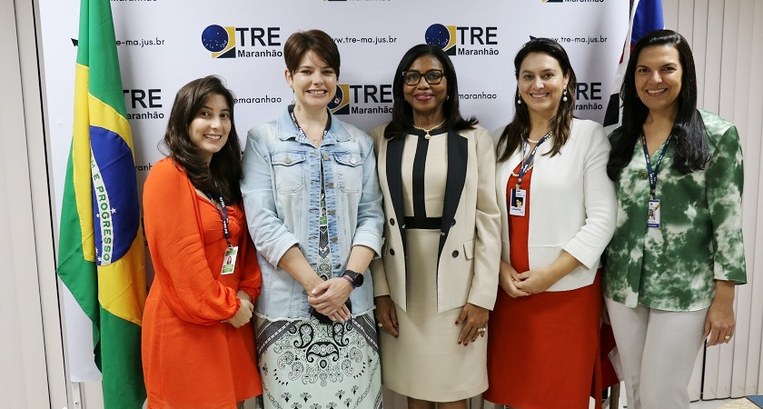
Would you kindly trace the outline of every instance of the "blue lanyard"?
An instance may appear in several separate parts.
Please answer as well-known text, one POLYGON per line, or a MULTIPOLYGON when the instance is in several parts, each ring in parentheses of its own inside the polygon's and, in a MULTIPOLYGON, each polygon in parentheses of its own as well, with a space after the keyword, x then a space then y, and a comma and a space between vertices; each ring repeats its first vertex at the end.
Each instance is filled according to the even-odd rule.
MULTIPOLYGON (((518 179, 517 184, 517 188, 518 190, 522 182, 523 177, 533 162, 534 157, 537 151, 541 144, 547 140, 550 134, 548 133, 540 139, 527 157, 524 158, 520 167, 520 169, 517 175, 518 179)), ((525 151, 525 145, 523 142, 522 149, 522 153, 524 157, 525 151)))
POLYGON ((650 189, 650 199, 656 199, 656 192, 657 176, 663 159, 667 151, 672 135, 669 135, 667 140, 665 142, 654 167, 652 167, 647 147, 645 136, 642 134, 640 138, 644 155, 645 157, 650 189))

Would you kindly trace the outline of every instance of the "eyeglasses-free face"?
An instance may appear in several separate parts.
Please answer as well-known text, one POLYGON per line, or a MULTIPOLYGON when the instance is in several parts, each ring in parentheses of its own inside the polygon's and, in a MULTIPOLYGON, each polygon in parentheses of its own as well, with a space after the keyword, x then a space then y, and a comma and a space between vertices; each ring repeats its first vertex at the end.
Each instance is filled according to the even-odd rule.
POLYGON ((437 85, 441 83, 444 77, 444 71, 437 69, 432 69, 422 73, 415 70, 409 70, 402 73, 404 84, 410 86, 415 86, 419 84, 423 77, 429 85, 437 85))
POLYGON ((291 73, 287 68, 285 71, 285 77, 294 94, 295 103, 299 109, 308 108, 311 110, 325 110, 327 106, 335 96, 336 90, 337 76, 335 70, 328 65, 323 59, 311 50, 304 54, 300 61, 299 65, 295 71, 291 73))
POLYGON ((680 55, 675 46, 666 44, 646 47, 642 49, 638 57, 635 73, 635 84, 638 97, 645 106, 652 112, 665 112, 675 114, 679 108, 679 99, 682 87, 683 68, 680 61, 680 55))
POLYGON ((569 75, 565 75, 557 59, 553 56, 544 52, 531 52, 522 59, 517 80, 518 91, 521 99, 532 115, 537 112, 550 116, 556 113, 560 105, 563 93, 567 86, 569 79, 569 75))

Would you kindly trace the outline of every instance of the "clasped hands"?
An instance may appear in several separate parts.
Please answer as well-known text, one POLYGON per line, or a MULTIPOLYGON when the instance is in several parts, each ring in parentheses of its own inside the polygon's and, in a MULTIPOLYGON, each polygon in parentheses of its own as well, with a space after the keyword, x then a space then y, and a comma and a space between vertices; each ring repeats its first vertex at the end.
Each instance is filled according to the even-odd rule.
POLYGON ((518 273, 511 265, 501 260, 499 282, 501 287, 511 298, 523 297, 543 292, 553 285, 554 281, 549 271, 543 268, 531 270, 522 273, 518 273))
POLYGON ((305 288, 308 294, 308 302, 315 311, 324 315, 335 322, 347 322, 351 317, 351 312, 347 306, 346 303, 353 289, 352 284, 346 279, 339 277, 335 277, 328 280, 322 280, 316 276, 319 281, 315 281, 311 288, 305 288))
POLYGON ((237 296, 240 300, 240 304, 238 309, 235 314, 231 318, 221 321, 229 323, 236 328, 238 328, 244 325, 249 323, 253 315, 254 306, 252 302, 251 297, 246 292, 242 291, 238 291, 237 296))

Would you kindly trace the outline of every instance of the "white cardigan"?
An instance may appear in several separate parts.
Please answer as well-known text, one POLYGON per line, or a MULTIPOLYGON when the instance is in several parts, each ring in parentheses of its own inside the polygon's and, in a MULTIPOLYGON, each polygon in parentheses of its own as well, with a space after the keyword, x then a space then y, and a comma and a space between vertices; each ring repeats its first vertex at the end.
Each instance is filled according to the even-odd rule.
MULTIPOLYGON (((547 266, 559 257, 563 249, 584 265, 569 273, 549 288, 548 291, 564 291, 580 288, 593 283, 602 253, 612 237, 615 227, 617 207, 613 182, 607 177, 606 168, 611 148, 604 129, 594 121, 573 119, 570 138, 556 156, 544 155, 553 145, 550 140, 542 144, 535 156, 530 188, 528 247, 530 269, 547 266)), ((506 199, 506 188, 511 173, 521 161, 522 153, 520 148, 506 160, 497 164, 496 172, 496 188, 502 219, 502 259, 509 263, 508 213, 506 199)), ((496 145, 503 127, 493 134, 496 145)), ((502 152, 499 148, 497 156, 502 152)))

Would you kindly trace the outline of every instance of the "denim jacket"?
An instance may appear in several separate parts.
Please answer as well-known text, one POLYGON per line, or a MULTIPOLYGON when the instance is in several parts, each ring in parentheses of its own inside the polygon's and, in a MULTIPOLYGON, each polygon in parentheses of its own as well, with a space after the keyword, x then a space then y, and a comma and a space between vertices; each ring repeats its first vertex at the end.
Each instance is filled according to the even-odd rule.
MULTIPOLYGON (((324 168, 325 194, 333 273, 336 278, 344 271, 352 246, 359 245, 366 246, 381 255, 383 219, 382 198, 377 178, 375 157, 371 138, 364 132, 331 116, 331 126, 320 147, 315 147, 294 124, 286 108, 276 120, 253 127, 248 133, 243 162, 244 176, 241 187, 250 233, 257 249, 262 273, 262 290, 257 302, 256 314, 269 319, 291 320, 309 317, 309 306, 305 289, 285 271, 278 267, 279 261, 289 248, 297 244, 314 270, 318 260, 321 178, 321 162, 324 168)), ((365 284, 353 290, 350 297, 353 315, 366 313, 373 308, 373 284, 371 274, 365 271, 365 284)))

